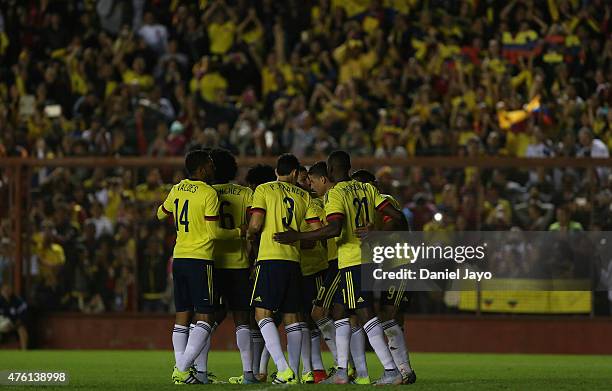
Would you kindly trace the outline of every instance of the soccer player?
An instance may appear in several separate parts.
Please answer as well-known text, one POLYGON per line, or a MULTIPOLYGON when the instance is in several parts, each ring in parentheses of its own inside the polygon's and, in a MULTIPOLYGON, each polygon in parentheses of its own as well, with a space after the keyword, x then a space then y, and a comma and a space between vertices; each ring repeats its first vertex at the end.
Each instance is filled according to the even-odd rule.
POLYGON ((310 232, 299 232, 292 230, 276 233, 273 238, 280 243, 289 244, 301 240, 324 240, 335 236, 338 249, 338 264, 340 272, 340 286, 342 290, 345 306, 334 308, 338 365, 338 371, 325 382, 345 385, 349 380, 347 369, 350 349, 351 329, 347 310, 355 311, 368 337, 369 341, 385 370, 382 376, 375 384, 402 384, 402 376, 395 364, 384 338, 384 334, 379 320, 374 314, 372 292, 361 291, 361 244, 356 229, 370 223, 377 211, 398 222, 399 226, 406 226, 407 222, 401 212, 394 208, 372 185, 350 180, 349 173, 351 167, 349 155, 343 151, 335 151, 327 158, 328 174, 334 185, 326 194, 325 209, 327 224, 321 228, 310 232))
POLYGON ((300 291, 300 250, 298 246, 281 245, 273 240, 274 233, 287 229, 300 230, 304 221, 316 228, 320 227, 320 220, 313 207, 309 193, 295 185, 297 181, 299 162, 295 155, 285 154, 278 158, 276 170, 278 180, 257 186, 254 193, 247 238, 254 241, 260 235, 260 241, 254 287, 250 303, 255 309, 255 318, 258 323, 268 349, 277 367, 278 373, 273 382, 277 384, 296 383, 299 368, 302 334, 299 318, 301 296, 300 291), (281 346, 279 334, 271 315, 277 311, 282 313, 288 342, 289 365, 286 360, 281 346))
POLYGON ((215 239, 228 239, 241 237, 241 229, 225 230, 218 227, 219 213, 219 202, 216 190, 207 183, 214 175, 214 165, 208 153, 200 149, 187 154, 185 160, 185 168, 189 177, 172 187, 166 199, 157 211, 157 216, 161 220, 173 215, 177 236, 174 248, 172 269, 176 312, 174 329, 172 336, 175 355, 175 365, 172 378, 176 384, 208 383, 205 372, 199 380, 192 365, 195 359, 202 349, 210 336, 214 310, 213 261, 213 248, 215 239), (189 326, 192 316, 197 324, 189 334, 189 326))
MULTIPOLYGON (((388 340, 388 345, 393 357, 395 363, 402 374, 404 384, 413 384, 416 380, 416 375, 411 366, 403 329, 404 319, 404 314, 409 303, 409 299, 408 294, 405 289, 405 281, 401 280, 399 284, 390 286, 387 292, 382 294, 380 298, 379 317, 381 319, 383 329, 388 340)), ((378 189, 378 183, 374 174, 366 170, 361 169, 354 172, 351 176, 352 179, 365 183, 369 183, 378 189)), ((375 230, 394 230, 393 225, 389 226, 390 220, 388 216, 382 216, 378 213, 372 228, 375 230)), ((392 195, 380 194, 385 198, 396 208, 400 208, 399 202, 392 195)), ((408 262, 404 260, 392 266, 396 267, 401 267, 403 262, 408 262)))
MULTIPOLYGON (((253 316, 251 316, 251 324, 253 347, 253 372, 260 382, 265 382, 267 378, 267 371, 270 355, 268 351, 265 347, 264 340, 258 325, 253 316)), ((272 166, 263 164, 257 164, 248 170, 245 179, 249 188, 254 191, 259 184, 275 181, 277 177, 276 176, 275 170, 272 166)), ((258 243, 252 247, 251 259, 256 259, 257 255, 258 243)), ((278 315, 274 316, 275 323, 278 327, 282 321, 278 315)))
MULTIPOLYGON (((335 238, 327 239, 328 251, 328 269, 323 282, 320 288, 312 310, 312 315, 323 335, 327 345, 336 360, 337 353, 335 339, 335 329, 334 322, 328 317, 330 305, 343 305, 342 297, 338 289, 340 277, 338 269, 338 258, 335 238)), ((357 316, 351 311, 350 321, 351 329, 349 365, 349 376, 354 384, 371 384, 368 372, 365 351, 365 337, 363 328, 359 326, 357 316), (351 366, 355 368, 355 376, 351 375, 351 366)), ((325 162, 318 162, 311 167, 309 171, 310 184, 319 197, 324 197, 333 184, 329 179, 327 172, 327 166, 325 162)), ((331 377, 337 368, 332 368, 331 377)))
MULTIPOLYGON (((312 242, 314 247, 302 247, 300 264, 302 275, 302 315, 304 320, 301 324, 302 330, 302 347, 301 352, 303 367, 302 383, 318 383, 327 377, 322 360, 320 341, 320 333, 311 316, 311 311, 318 292, 323 282, 328 265, 327 258, 327 249, 321 241, 312 242)), ((304 166, 299 166, 298 185, 306 191, 311 192, 311 187, 308 172, 304 166)), ((325 218, 322 199, 312 198, 320 220, 325 218)))
MULTIPOLYGON (((251 291, 250 270, 250 263, 245 242, 238 238, 228 240, 219 240, 215 241, 213 256, 215 263, 215 281, 221 305, 230 310, 235 324, 236 340, 241 356, 243 371, 243 376, 230 379, 230 383, 252 384, 258 382, 253 373, 250 322, 250 306, 249 299, 251 291)), ((219 218, 220 226, 225 229, 233 229, 247 224, 247 213, 251 206, 253 191, 247 187, 231 183, 235 179, 238 168, 234 157, 228 150, 216 148, 210 152, 215 166, 215 179, 213 187, 217 192, 220 204, 219 211, 219 218)))

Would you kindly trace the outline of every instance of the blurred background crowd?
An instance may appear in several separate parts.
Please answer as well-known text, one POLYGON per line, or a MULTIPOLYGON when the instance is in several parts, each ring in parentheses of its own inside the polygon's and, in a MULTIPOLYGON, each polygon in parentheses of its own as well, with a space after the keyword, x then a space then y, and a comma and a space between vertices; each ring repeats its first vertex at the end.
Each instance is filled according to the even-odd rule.
MULTIPOLYGON (((290 151, 300 157, 319 158, 340 147, 356 157, 396 158, 422 156, 608 157, 612 141, 610 3, 604 0, 468 0, 462 1, 422 0, 203 0, 99 1, 0 0, 0 157, 181 156, 192 145, 226 148, 240 156, 273 156, 290 151)), ((31 271, 36 277, 35 301, 45 308, 99 312, 137 309, 167 311, 171 289, 168 274, 173 228, 154 221, 154 208, 183 172, 165 169, 39 168, 32 179, 33 207, 28 211, 31 230, 31 271)), ((489 230, 592 230, 612 228, 612 177, 605 167, 594 170, 565 169, 495 170, 380 166, 375 168, 381 191, 397 196, 415 231, 489 230)), ((11 247, 8 231, 3 231, 0 252, 0 270, 9 271, 11 247)))

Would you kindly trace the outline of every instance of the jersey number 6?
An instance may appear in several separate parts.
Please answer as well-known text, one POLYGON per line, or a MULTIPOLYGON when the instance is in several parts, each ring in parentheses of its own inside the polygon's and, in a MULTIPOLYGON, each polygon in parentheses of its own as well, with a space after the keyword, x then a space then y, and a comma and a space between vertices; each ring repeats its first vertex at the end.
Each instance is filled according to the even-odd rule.
POLYGON ((233 217, 231 213, 225 213, 224 211, 224 207, 231 206, 230 202, 226 201, 222 201, 220 204, 220 208, 219 212, 221 220, 220 219, 220 224, 221 228, 226 229, 234 229, 235 227, 235 222, 233 217))

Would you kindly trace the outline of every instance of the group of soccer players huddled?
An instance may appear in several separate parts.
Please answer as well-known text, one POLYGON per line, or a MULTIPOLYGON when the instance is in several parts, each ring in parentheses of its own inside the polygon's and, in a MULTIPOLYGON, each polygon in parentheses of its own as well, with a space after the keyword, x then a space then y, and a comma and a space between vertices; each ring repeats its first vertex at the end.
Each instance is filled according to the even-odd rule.
POLYGON ((374 384, 411 384, 417 380, 410 363, 403 330, 403 311, 408 301, 406 292, 396 289, 380 296, 376 313, 373 293, 361 289, 361 241, 371 230, 408 230, 408 224, 393 197, 379 193, 374 175, 365 170, 351 171, 350 155, 343 151, 334 151, 328 158, 305 169, 294 155, 284 154, 278 158, 276 167, 258 165, 250 169, 246 177, 248 187, 232 183, 238 170, 234 156, 224 149, 194 149, 185 156, 185 167, 188 178, 173 186, 157 213, 158 218, 173 217, 177 235, 173 255, 173 274, 176 318, 172 336, 176 364, 171 377, 176 384, 197 384, 219 382, 208 370, 208 354, 215 329, 230 310, 235 323, 236 337, 243 368, 243 375, 230 378, 228 382, 236 384, 253 384, 267 381, 268 360, 272 358, 277 370, 271 377, 273 384, 319 383, 340 384, 371 384, 366 359, 366 335, 385 372, 374 384), (334 365, 327 373, 321 357, 321 336, 333 355, 334 365), (284 353, 278 328, 282 321, 286 333, 288 361, 284 353))

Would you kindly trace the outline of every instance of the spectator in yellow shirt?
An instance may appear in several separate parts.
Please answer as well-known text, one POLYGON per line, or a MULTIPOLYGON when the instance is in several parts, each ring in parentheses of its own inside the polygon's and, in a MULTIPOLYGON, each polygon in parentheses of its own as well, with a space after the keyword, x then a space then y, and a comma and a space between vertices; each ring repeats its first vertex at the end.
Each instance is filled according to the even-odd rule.
POLYGON ((42 222, 42 232, 39 236, 35 237, 35 242, 34 255, 36 255, 38 259, 39 269, 39 275, 42 283, 47 286, 56 286, 58 283, 58 279, 60 271, 66 260, 64 250, 61 245, 54 241, 53 223, 47 220, 42 222))
POLYGON ((154 80, 152 76, 145 73, 145 60, 141 57, 136 57, 133 61, 132 68, 125 71, 122 76, 123 82, 130 85, 135 85, 139 86, 144 89, 148 89, 152 87, 154 80))
POLYGON ((231 8, 227 7, 224 2, 215 1, 210 6, 203 16, 202 20, 209 26, 207 30, 210 44, 209 49, 212 54, 221 55, 226 54, 234 44, 237 31, 236 16, 231 8))

